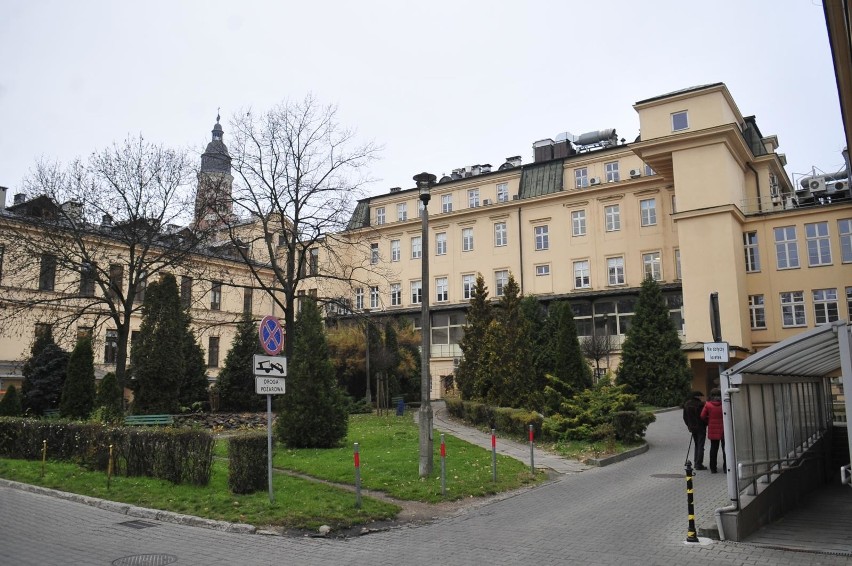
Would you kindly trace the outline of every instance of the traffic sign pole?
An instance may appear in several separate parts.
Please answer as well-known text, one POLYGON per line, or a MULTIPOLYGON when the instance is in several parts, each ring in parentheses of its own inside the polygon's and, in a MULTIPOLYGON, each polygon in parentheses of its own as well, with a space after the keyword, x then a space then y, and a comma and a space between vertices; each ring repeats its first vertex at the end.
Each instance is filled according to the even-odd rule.
POLYGON ((268 454, 268 483, 269 499, 270 503, 274 503, 273 483, 272 479, 273 475, 272 464, 272 411, 271 407, 272 403, 272 395, 267 395, 267 410, 268 432, 267 444, 268 454))

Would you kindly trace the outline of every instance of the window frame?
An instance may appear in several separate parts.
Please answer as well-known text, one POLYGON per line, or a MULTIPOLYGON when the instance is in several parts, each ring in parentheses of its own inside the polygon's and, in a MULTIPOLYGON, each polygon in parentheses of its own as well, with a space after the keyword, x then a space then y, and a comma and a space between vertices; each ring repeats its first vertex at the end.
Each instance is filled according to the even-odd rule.
POLYGON ((840 244, 841 256, 841 263, 852 263, 852 218, 847 219, 840 219, 837 221, 838 225, 838 232, 840 244))
POLYGON ((376 225, 384 225, 386 222, 386 211, 385 207, 376 207, 376 225))
POLYGON ((576 189, 580 189, 589 187, 589 181, 588 168, 586 167, 574 168, 574 185, 576 189))
POLYGON ((549 249, 549 228, 547 224, 534 226, 535 251, 544 251, 549 249))
POLYGON ((397 221, 399 222, 403 221, 407 221, 407 203, 397 203, 397 221))
POLYGON ((380 308, 380 301, 379 286, 370 286, 370 309, 376 309, 380 308))
POLYGON ((756 273, 761 271, 759 243, 757 231, 743 232, 743 239, 745 266, 746 273, 756 273))
POLYGON ((472 227, 462 228, 462 252, 469 252, 474 251, 474 236, 472 227))
POLYGON ((604 163, 605 179, 607 183, 620 181, 620 174, 619 161, 613 161, 604 163))
POLYGON ((397 262, 401 261, 401 239, 393 239, 390 241, 391 253, 391 262, 397 262))
POLYGON ((57 258, 55 255, 45 253, 41 255, 39 269, 38 290, 51 292, 55 291, 57 266, 57 258))
POLYGON ((812 289, 812 295, 814 314, 814 325, 820 325, 830 323, 839 320, 839 302, 837 288, 828 288, 826 289, 812 289))
POLYGON ((814 267, 832 265, 832 259, 830 239, 830 233, 828 225, 828 221, 819 221, 821 222, 805 223, 805 231, 808 253, 808 267, 814 267), (820 228, 825 228, 825 234, 820 233, 820 228), (812 236, 810 230, 813 226, 814 232, 812 236), (816 262, 812 261, 816 257, 816 262))
POLYGON ((442 213, 449 213, 453 211, 452 193, 441 195, 442 203, 442 213))
POLYGON ((422 236, 412 236, 410 239, 411 255, 411 259, 422 259, 422 236))
POLYGON ((574 281, 573 289, 587 289, 591 288, 590 273, 590 266, 591 268, 590 260, 587 259, 583 260, 574 260, 572 266, 572 270, 574 281))
POLYGON ((220 336, 208 336, 207 361, 207 367, 212 368, 219 368, 220 336))
POLYGON ((449 300, 448 291, 448 277, 444 276, 435 278, 436 302, 446 302, 449 300))
POLYGON ((753 330, 757 330, 766 329, 765 302, 765 297, 762 293, 748 296, 750 328, 753 330))
POLYGON ((585 209, 571 211, 572 227, 572 237, 578 237, 585 236, 587 233, 587 218, 585 209))
POLYGON ((380 262, 379 245, 376 241, 370 244, 370 265, 376 265, 380 262))
POLYGON ((410 294, 411 304, 422 304, 422 280, 419 279, 410 281, 410 294))
POLYGON ((476 208, 480 206, 480 195, 479 188, 474 188, 472 189, 468 189, 467 193, 468 197, 468 208, 476 208))
POLYGON ((541 264, 535 265, 535 274, 537 277, 550 276, 551 272, 551 267, 549 263, 544 263, 546 264, 541 264))
POLYGON ((473 298, 474 291, 476 283, 476 276, 473 274, 462 274, 462 296, 464 300, 469 300, 473 298))
POLYGON ((355 305, 355 309, 360 311, 364 309, 364 287, 358 287, 354 289, 355 302, 354 300, 355 305))
POLYGON ((604 206, 605 220, 605 226, 606 232, 615 232, 620 231, 620 204, 614 204, 604 206))
POLYGON ((682 110, 675 112, 671 113, 671 124, 672 132, 678 132, 690 129, 689 128, 689 119, 688 110, 682 110), (682 126, 676 123, 682 118, 683 120, 683 124, 682 126))
POLYGON ((496 200, 498 203, 503 202, 509 202, 508 183, 498 183, 496 186, 496 200))
POLYGON ((782 328, 791 328, 807 326, 805 304, 803 291, 789 291, 780 293, 781 320, 782 328), (787 320, 788 313, 792 322, 788 325, 787 320))
POLYGON ((650 275, 653 280, 658 282, 662 280, 662 273, 661 252, 658 250, 642 253, 643 273, 643 278, 647 278, 650 275))
POLYGON ((607 276, 608 286, 620 286, 626 284, 625 269, 625 260, 624 256, 607 257, 607 276))
POLYGON ((436 256, 447 255, 447 236, 446 232, 437 232, 436 235, 436 256))
POLYGON ((113 365, 117 363, 118 339, 118 329, 107 329, 105 334, 104 345, 104 364, 113 365))
POLYGON ((657 226, 657 215, 656 198, 642 199, 639 201, 640 207, 640 224, 642 227, 657 226))
POLYGON ((401 283, 392 283, 390 286, 391 306, 402 306, 401 287, 401 283))
POLYGON ((222 281, 211 281, 210 300, 210 310, 216 311, 220 311, 222 306, 222 281))
POLYGON ((776 260, 776 269, 781 270, 796 269, 800 268, 800 259, 798 251, 798 246, 796 230, 796 225, 792 226, 773 227, 773 234, 775 242, 776 260), (793 231, 791 239, 789 231, 793 231))
POLYGON ((501 297, 504 295, 505 289, 508 283, 509 270, 494 270, 495 284, 495 297, 501 297))

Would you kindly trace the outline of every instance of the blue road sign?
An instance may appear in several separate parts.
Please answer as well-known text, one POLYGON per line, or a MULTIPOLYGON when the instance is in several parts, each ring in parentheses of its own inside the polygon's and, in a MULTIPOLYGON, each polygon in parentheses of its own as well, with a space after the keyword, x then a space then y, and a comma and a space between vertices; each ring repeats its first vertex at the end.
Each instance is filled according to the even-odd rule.
POLYGON ((262 320, 259 327, 259 331, 260 343, 264 351, 269 355, 274 356, 280 353, 284 345, 284 333, 280 324, 277 318, 268 314, 262 320))

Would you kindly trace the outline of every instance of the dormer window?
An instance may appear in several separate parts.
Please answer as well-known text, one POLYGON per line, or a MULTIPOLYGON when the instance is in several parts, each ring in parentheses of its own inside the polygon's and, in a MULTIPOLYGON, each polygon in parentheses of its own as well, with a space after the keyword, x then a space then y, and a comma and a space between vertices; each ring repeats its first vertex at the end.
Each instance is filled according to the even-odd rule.
POLYGON ((672 131, 675 132, 685 130, 689 128, 688 113, 687 111, 679 111, 671 114, 672 120, 672 131))

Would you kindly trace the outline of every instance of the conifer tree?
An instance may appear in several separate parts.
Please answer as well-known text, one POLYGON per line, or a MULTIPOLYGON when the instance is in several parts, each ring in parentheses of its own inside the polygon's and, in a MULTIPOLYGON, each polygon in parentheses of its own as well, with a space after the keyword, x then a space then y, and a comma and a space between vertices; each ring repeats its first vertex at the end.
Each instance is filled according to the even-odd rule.
POLYGON ((520 303, 520 311, 527 324, 529 335, 528 347, 531 355, 532 365, 531 369, 534 373, 534 387, 536 391, 543 391, 547 383, 546 374, 552 371, 553 365, 552 337, 554 333, 551 327, 551 320, 539 300, 534 296, 530 295, 523 297, 520 303))
POLYGON ((572 396, 581 391, 592 386, 592 378, 591 369, 584 356, 578 340, 576 327, 571 306, 567 301, 560 301, 551 307, 550 313, 552 336, 552 345, 550 349, 553 354, 553 366, 551 372, 559 381, 569 387, 568 396, 572 396))
POLYGON ((237 412, 248 411, 260 411, 266 402, 264 396, 255 393, 255 381, 253 373, 253 356, 259 352, 258 333, 258 327, 250 314, 244 314, 236 329, 236 335, 231 347, 225 359, 224 366, 219 375, 218 380, 220 399, 219 405, 220 410, 237 412))
POLYGON ((95 401, 96 391, 94 365, 94 356, 90 337, 84 337, 79 340, 70 355, 67 368, 66 379, 63 387, 59 409, 62 417, 74 419, 87 419, 93 410, 95 401))
POLYGON ((313 299, 305 298, 296 323, 296 337, 294 342, 292 359, 288 360, 288 376, 286 382, 286 394, 280 395, 279 408, 275 429, 277 438, 289 447, 327 448, 337 446, 345 438, 348 427, 348 415, 342 391, 338 387, 325 336, 319 309, 313 299))
POLYGON ((485 342, 491 362, 486 366, 493 383, 500 390, 495 394, 490 394, 489 399, 497 399, 500 406, 536 408, 540 405, 540 394, 541 390, 538 386, 533 363, 530 326, 521 309, 522 296, 518 284, 511 273, 503 291, 496 317, 501 332, 495 333, 493 325, 489 328, 491 336, 487 336, 485 342))
POLYGON ((686 396, 691 377, 691 373, 675 327, 670 317, 668 308, 659 286, 656 282, 649 278, 643 282, 636 308, 622 348, 622 359, 617 371, 617 382, 627 386, 628 392, 636 394, 642 402, 659 406, 670 406, 679 404, 686 396))
POLYGON ((489 324, 493 318, 492 307, 488 300, 488 289, 481 274, 478 274, 476 280, 467 315, 463 338, 460 342, 460 347, 463 353, 463 357, 456 371, 455 380, 462 397, 469 400, 482 398, 482 392, 477 386, 477 381, 482 379, 479 375, 483 351, 483 340, 489 324))
POLYGON ((189 314, 184 312, 183 345, 184 371, 180 387, 179 399, 181 407, 191 407, 196 403, 204 403, 208 401, 208 385, 204 353, 193 330, 189 327, 190 321, 189 314))
POLYGON ((24 409, 29 413, 36 415, 41 415, 47 410, 58 408, 65 380, 69 354, 55 343, 51 333, 48 329, 36 338, 31 350, 32 355, 24 365, 23 374, 25 378, 22 388, 24 409))
POLYGON ((109 371, 101 380, 97 388, 97 393, 95 401, 95 407, 101 411, 101 419, 105 422, 116 422, 123 414, 123 403, 122 392, 118 385, 115 373, 109 371))
POLYGON ((20 416, 22 411, 21 400, 14 385, 10 385, 7 389, 0 403, 0 416, 16 417, 20 416))
POLYGON ((158 282, 151 283, 148 287, 142 307, 142 321, 139 333, 132 345, 130 370, 134 394, 133 411, 138 414, 177 413, 179 408, 179 394, 185 371, 184 351, 185 319, 176 282, 173 275, 167 274, 158 282))

